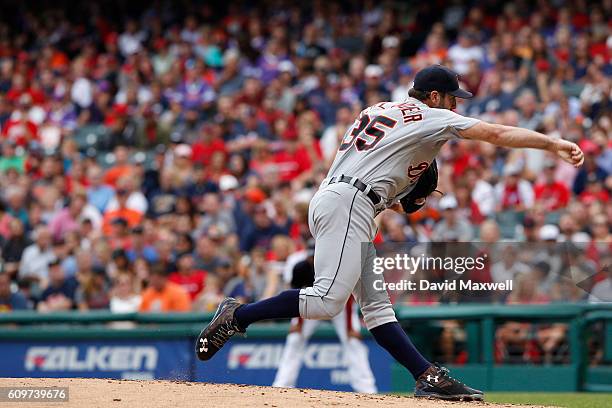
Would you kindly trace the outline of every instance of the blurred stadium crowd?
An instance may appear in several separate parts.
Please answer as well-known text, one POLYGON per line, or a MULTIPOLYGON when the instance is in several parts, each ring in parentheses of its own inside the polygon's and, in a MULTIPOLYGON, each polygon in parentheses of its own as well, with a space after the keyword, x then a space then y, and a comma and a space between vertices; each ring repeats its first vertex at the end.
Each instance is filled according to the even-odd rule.
MULTIPOLYGON (((358 2, 318 1, 300 6, 288 1, 233 2, 217 6, 195 2, 55 2, 44 4, 6 1, 0 19, 0 242, 1 246, 0 309, 151 311, 212 311, 223 296, 230 295, 251 300, 273 295, 285 286, 292 257, 304 255, 309 234, 307 223, 308 203, 334 157, 340 139, 362 109, 379 101, 403 101, 416 71, 430 64, 442 63, 455 69, 475 98, 459 103, 458 112, 498 123, 521 126, 577 142, 586 153, 585 166, 578 170, 541 151, 505 149, 466 141, 447 143, 439 156, 442 198, 432 197, 425 209, 409 217, 389 211, 382 214, 379 241, 394 242, 458 241, 581 242, 573 261, 591 278, 585 291, 562 287, 561 275, 553 275, 554 259, 521 264, 514 254, 501 251, 482 280, 515 279, 520 289, 507 302, 532 303, 587 300, 587 290, 598 294, 591 299, 612 301, 612 272, 606 273, 612 247, 612 140, 611 103, 612 1, 542 0, 535 2, 358 2)), ((402 298, 406 303, 439 303, 440 297, 402 298)))

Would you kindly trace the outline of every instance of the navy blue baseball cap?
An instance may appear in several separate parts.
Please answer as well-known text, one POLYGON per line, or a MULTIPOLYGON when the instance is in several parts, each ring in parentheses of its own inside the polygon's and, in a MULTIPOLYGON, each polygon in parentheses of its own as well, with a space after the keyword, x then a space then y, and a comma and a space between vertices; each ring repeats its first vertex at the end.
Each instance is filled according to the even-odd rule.
POLYGON ((433 65, 419 71, 416 75, 414 81, 414 89, 425 92, 436 91, 443 93, 452 95, 461 98, 469 98, 474 97, 472 93, 459 88, 458 78, 458 74, 452 70, 441 65, 433 65))

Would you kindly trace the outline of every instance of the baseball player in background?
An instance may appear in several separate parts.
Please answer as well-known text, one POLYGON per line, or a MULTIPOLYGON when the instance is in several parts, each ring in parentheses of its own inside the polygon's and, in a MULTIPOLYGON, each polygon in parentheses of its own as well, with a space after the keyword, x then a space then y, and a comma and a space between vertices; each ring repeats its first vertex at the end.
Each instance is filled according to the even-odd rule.
POLYGON ((322 182, 309 207, 309 226, 316 243, 314 260, 315 280, 311 288, 286 290, 276 296, 257 302, 243 305, 230 298, 223 300, 209 325, 202 330, 196 342, 196 353, 201 360, 209 360, 235 333, 244 333, 249 325, 259 320, 301 317, 305 319, 330 319, 342 311, 351 293, 360 306, 366 326, 377 342, 411 373, 415 380, 415 396, 444 399, 483 400, 483 393, 454 379, 446 368, 431 363, 422 356, 398 323, 387 292, 373 282, 382 278, 372 272, 376 253, 372 243, 376 233, 375 216, 388 208, 410 212, 416 211, 424 204, 427 197, 422 195, 433 191, 434 160, 442 145, 451 139, 471 139, 511 148, 534 148, 553 152, 576 167, 582 165, 585 156, 576 144, 522 128, 488 123, 454 113, 457 98, 471 98, 472 94, 459 88, 458 75, 444 66, 434 65, 417 72, 407 99, 402 103, 380 102, 363 110, 343 139, 326 179, 322 182))
MULTIPOLYGON (((347 364, 350 383, 354 391, 362 393, 377 393, 374 377, 369 364, 367 347, 363 343, 360 337, 361 325, 353 299, 349 298, 345 308, 331 320, 343 348, 343 356, 347 364)), ((295 387, 296 382, 301 368, 309 339, 313 335, 321 320, 306 320, 300 317, 294 317, 291 322, 290 332, 287 337, 277 373, 273 383, 273 387, 295 387)), ((293 265, 290 272, 283 275, 293 289, 299 289, 312 286, 314 282, 314 240, 311 240, 303 259, 293 265)))

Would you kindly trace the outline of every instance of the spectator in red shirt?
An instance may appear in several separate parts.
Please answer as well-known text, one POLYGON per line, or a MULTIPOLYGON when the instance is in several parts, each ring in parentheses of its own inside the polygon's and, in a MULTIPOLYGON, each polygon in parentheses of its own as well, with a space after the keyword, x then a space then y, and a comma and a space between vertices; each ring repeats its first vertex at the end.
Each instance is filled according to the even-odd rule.
POLYGON ((556 211, 566 207, 569 201, 570 196, 570 192, 567 186, 559 181, 555 180, 555 175, 556 163, 553 161, 547 161, 544 166, 544 181, 535 185, 534 190, 536 202, 542 204, 544 209, 548 211, 556 211))
POLYGON ((311 169, 315 163, 322 160, 322 154, 318 140, 315 139, 313 126, 303 123, 298 129, 298 139, 293 139, 287 140, 284 149, 276 153, 274 159, 278 165, 281 181, 291 181, 311 169))
POLYGON ((6 97, 9 102, 16 103, 22 95, 27 94, 27 89, 26 80, 24 76, 20 74, 17 74, 12 77, 11 87, 6 94, 6 97))
POLYGON ((306 242, 311 236, 308 224, 308 210, 309 202, 296 202, 294 208, 294 215, 289 232, 289 236, 293 239, 296 244, 302 241, 306 242))
POLYGON ((609 200, 609 195, 607 191, 603 188, 602 183, 597 177, 596 173, 592 173, 587 176, 587 182, 585 190, 579 195, 580 200, 587 205, 592 203, 598 201, 602 203, 607 203, 609 200))
POLYGON ((504 170, 504 178, 502 182, 498 183, 495 189, 498 203, 498 210, 503 211, 523 211, 532 207, 534 202, 534 193, 531 184, 527 181, 521 178, 522 168, 516 163, 507 164, 504 170))
POLYGON ((262 140, 259 140, 254 143, 251 153, 251 159, 248 166, 251 171, 260 176, 263 176, 277 169, 277 163, 283 162, 277 158, 277 154, 273 155, 272 152, 272 146, 268 143, 262 140))
POLYGON ((252 77, 248 77, 244 83, 243 92, 237 97, 236 101, 236 105, 242 104, 246 104, 251 106, 255 108, 261 105, 263 94, 262 84, 260 80, 256 78, 252 77))
POLYGON ((196 298, 203 290, 206 282, 207 272, 202 270, 195 269, 195 264, 193 255, 188 252, 181 254, 177 261, 177 271, 170 274, 169 280, 181 286, 189 295, 192 300, 196 298))
POLYGON ((17 144, 21 146, 27 146, 31 141, 38 140, 38 126, 28 118, 27 110, 25 104, 30 103, 25 100, 31 98, 27 95, 25 95, 20 101, 17 110, 12 114, 10 119, 6 123, 2 130, 2 137, 6 139, 12 140, 17 144))
POLYGON ((199 138, 192 146, 192 160, 195 164, 199 163, 205 166, 209 165, 212 155, 217 152, 222 152, 225 156, 227 153, 222 136, 224 131, 222 122, 214 121, 213 122, 202 127, 199 133, 199 138))
POLYGON ((477 225, 484 221, 485 217, 481 213, 479 209, 478 204, 472 199, 471 192, 466 182, 462 181, 456 184, 455 191, 455 195, 457 199, 458 205, 458 211, 467 219, 473 224, 477 225))
POLYGON ((610 224, 605 214, 597 214, 592 219, 592 223, 590 227, 592 238, 586 250, 587 256, 596 263, 598 267, 606 266, 602 261, 612 253, 612 236, 610 224))
POLYGON ((473 153, 469 148, 469 143, 459 143, 456 141, 451 141, 449 144, 449 148, 451 156, 450 161, 453 167, 453 173, 456 175, 463 175, 468 167, 474 163, 474 157, 473 153))
POLYGON ((277 101, 276 97, 272 93, 268 93, 264 98, 262 103, 261 108, 257 113, 257 117, 261 120, 267 123, 268 126, 272 129, 274 129, 276 121, 284 117, 284 112, 276 107, 277 101))

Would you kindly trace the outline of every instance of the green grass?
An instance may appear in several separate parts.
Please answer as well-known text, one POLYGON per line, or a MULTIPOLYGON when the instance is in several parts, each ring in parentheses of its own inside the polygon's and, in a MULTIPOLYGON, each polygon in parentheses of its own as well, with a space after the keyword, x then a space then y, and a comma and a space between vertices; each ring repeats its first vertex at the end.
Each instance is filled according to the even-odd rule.
POLYGON ((489 402, 500 403, 526 404, 563 407, 572 408, 612 408, 612 393, 561 393, 519 392, 485 392, 485 401, 489 402))

